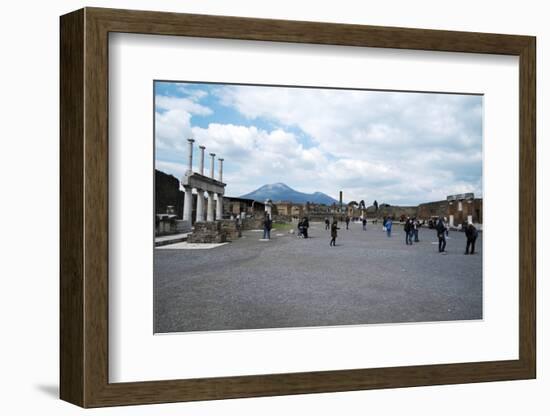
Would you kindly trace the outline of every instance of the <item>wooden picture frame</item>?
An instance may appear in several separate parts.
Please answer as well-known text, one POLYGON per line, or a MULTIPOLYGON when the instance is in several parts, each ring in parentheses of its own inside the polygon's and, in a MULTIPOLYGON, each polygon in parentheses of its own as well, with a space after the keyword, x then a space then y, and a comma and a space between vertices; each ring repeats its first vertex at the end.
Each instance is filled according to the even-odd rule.
POLYGON ((83 407, 93 407, 343 391, 536 378, 536 175, 535 113, 536 41, 534 37, 524 36, 306 22, 92 8, 86 8, 62 16, 60 20, 61 111, 60 198, 60 398, 83 407), (519 360, 514 360, 312 372, 126 383, 109 383, 108 374, 108 139, 108 36, 111 32, 285 42, 510 55, 519 56, 520 78, 519 105, 520 218, 531 218, 520 226, 519 279, 519 360))

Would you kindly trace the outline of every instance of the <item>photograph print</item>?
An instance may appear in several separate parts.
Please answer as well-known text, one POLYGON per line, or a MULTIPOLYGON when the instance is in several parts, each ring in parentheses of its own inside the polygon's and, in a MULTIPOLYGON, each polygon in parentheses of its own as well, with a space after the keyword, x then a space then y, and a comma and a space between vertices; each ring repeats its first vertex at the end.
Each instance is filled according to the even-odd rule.
POLYGON ((469 94, 169 81, 154 81, 154 223, 154 333, 169 333, 483 320, 483 94, 469 94))

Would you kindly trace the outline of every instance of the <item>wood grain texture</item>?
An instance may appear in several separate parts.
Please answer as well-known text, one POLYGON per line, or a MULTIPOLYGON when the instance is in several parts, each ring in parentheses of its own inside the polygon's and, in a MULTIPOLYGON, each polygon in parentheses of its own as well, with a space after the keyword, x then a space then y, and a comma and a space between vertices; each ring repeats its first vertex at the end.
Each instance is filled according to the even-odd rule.
POLYGON ((520 54, 520 102, 519 106, 520 124, 520 141, 519 146, 520 166, 519 197, 520 233, 519 273, 520 295, 520 359, 529 370, 532 378, 536 377, 536 90, 536 42, 533 37, 520 54))
POLYGON ((83 379, 85 372, 83 353, 85 343, 83 325, 84 321, 83 306, 84 302, 83 273, 84 238, 83 219, 83 198, 84 194, 83 179, 84 160, 83 156, 84 120, 83 108, 84 104, 84 80, 83 76, 84 62, 84 11, 78 11, 61 19, 60 26, 60 196, 60 397, 75 404, 84 405, 83 379))
POLYGON ((90 407, 311 393, 534 378, 536 373, 535 292, 536 239, 535 148, 535 38, 526 36, 458 32, 214 16, 89 8, 61 17, 61 338, 61 398, 84 407, 90 407), (286 42, 513 55, 520 56, 520 218, 532 218, 520 226, 520 267, 519 273, 520 296, 520 356, 518 360, 317 372, 126 383, 108 383, 108 56, 108 32, 116 32, 286 42))

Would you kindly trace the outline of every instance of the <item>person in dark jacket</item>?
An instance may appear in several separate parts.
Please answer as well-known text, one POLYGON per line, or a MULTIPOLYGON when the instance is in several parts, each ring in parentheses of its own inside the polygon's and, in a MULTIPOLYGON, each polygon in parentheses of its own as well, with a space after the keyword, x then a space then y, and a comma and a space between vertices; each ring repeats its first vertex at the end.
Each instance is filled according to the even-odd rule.
POLYGON ((406 245, 411 245, 413 244, 412 239, 412 222, 410 218, 407 218, 407 219, 404 225, 404 229, 406 240, 406 245))
POLYGON ((267 216, 266 214, 264 221, 264 232, 263 239, 270 239, 270 232, 272 228, 272 221, 268 214, 267 216))
POLYGON ((331 226, 331 238, 329 246, 336 246, 337 230, 341 229, 337 226, 337 222, 338 221, 334 220, 331 226))
POLYGON ((350 217, 348 216, 346 216, 345 219, 346 226, 346 230, 349 230, 350 217))
POLYGON ((300 220, 297 225, 298 232, 297 235, 298 238, 303 238, 303 220, 300 220))
POLYGON ((304 238, 308 238, 308 235, 309 221, 307 217, 304 217, 302 222, 303 228, 303 236, 304 238))
POLYGON ((475 247, 475 243, 478 236, 478 231, 474 225, 470 223, 465 229, 465 233, 467 241, 465 255, 472 254, 474 254, 475 247))
POLYGON ((330 222, 328 217, 326 217, 325 220, 325 230, 329 230, 330 228, 330 222))
POLYGON ((363 231, 366 231, 367 225, 367 220, 368 219, 364 218, 362 220, 363 231))
POLYGON ((445 232, 446 234, 446 228, 442 218, 440 217, 437 223, 436 227, 436 231, 438 239, 439 249, 439 253, 445 253, 446 243, 446 238, 445 232))

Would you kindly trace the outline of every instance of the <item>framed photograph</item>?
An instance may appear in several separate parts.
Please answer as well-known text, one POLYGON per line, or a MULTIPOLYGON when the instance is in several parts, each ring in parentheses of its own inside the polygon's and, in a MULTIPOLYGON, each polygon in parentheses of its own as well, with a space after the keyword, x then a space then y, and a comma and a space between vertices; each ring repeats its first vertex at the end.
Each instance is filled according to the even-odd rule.
POLYGON ((61 16, 61 137, 60 398, 83 407, 93 407, 527 379, 536 378, 536 261, 535 37, 91 8, 61 16))

